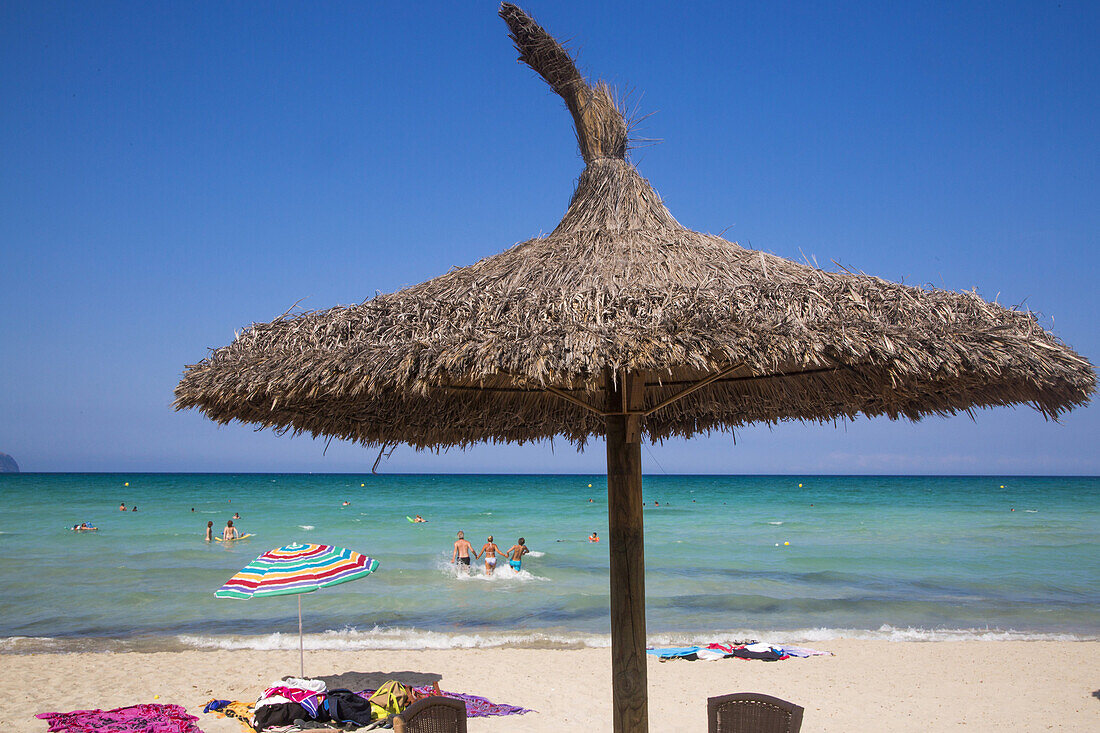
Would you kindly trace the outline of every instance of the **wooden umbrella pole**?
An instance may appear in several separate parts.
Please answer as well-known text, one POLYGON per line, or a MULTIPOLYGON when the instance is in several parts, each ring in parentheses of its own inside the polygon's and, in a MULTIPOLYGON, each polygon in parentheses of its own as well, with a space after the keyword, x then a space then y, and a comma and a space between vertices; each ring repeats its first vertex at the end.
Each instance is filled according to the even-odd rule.
POLYGON ((298 606, 299 635, 300 643, 300 677, 304 679, 304 644, 302 626, 301 603, 301 594, 297 594, 298 606))
MULTIPOLYGON (((639 414, 612 414, 606 415, 609 533, 611 629, 613 689, 614 733, 640 733, 648 730, 643 532, 640 426, 639 414)), ((641 396, 637 384, 644 388, 644 380, 624 378, 615 386, 609 376, 607 381, 608 412, 620 404, 632 411, 636 406, 629 404, 641 396)))

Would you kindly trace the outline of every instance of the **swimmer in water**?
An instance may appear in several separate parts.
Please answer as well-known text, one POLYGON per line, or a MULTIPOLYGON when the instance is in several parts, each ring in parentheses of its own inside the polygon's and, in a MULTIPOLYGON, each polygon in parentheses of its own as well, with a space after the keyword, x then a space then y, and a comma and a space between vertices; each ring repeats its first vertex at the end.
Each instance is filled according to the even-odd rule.
POLYGON ((233 519, 240 519, 240 517, 239 513, 235 513, 233 519))
POLYGON ((223 531, 222 540, 227 541, 234 540, 239 538, 239 532, 233 525, 233 519, 227 521, 227 525, 223 531))
POLYGON ((492 534, 487 538, 487 542, 483 546, 480 554, 475 554, 476 559, 485 556, 485 565, 486 575, 491 576, 495 568, 497 561, 497 554, 502 552, 499 547, 495 545, 492 534))
POLYGON ((213 522, 208 520, 205 537, 205 541, 209 542, 213 540, 213 522))
POLYGON ((124 502, 122 502, 119 507, 119 511, 126 511, 126 507, 124 502))
POLYGON ((589 542, 596 543, 600 541, 600 540, 597 533, 593 532, 589 537, 588 540, 589 542))
POLYGON ((505 553, 508 559, 511 569, 516 572, 520 572, 521 568, 522 557, 530 551, 525 545, 525 539, 520 537, 516 545, 514 545, 505 553))
POLYGON ((343 500, 342 506, 350 506, 350 502, 345 500, 344 502, 343 500))
POLYGON ((421 515, 417 514, 414 520, 415 523, 423 523, 428 522, 421 515))

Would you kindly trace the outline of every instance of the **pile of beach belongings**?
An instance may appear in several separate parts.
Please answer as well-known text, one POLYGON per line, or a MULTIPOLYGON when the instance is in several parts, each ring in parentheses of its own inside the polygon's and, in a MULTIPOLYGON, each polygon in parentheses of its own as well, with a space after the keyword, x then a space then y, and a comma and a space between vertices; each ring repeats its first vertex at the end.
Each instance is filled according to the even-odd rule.
POLYGON ((695 646, 647 649, 647 653, 656 656, 663 662, 671 659, 698 660, 710 661, 727 658, 735 658, 768 661, 778 661, 794 657, 804 657, 826 655, 832 655, 831 652, 820 651, 797 646, 768 644, 753 641, 749 643, 711 643, 704 646, 695 646))
POLYGON ((203 712, 213 712, 237 718, 245 725, 257 731, 299 730, 319 724, 348 729, 380 724, 402 711, 412 703, 417 694, 398 681, 388 681, 367 699, 348 689, 327 689, 324 680, 312 679, 286 678, 275 682, 267 688, 254 705, 244 707, 241 703, 223 700, 214 700, 207 704, 203 712))

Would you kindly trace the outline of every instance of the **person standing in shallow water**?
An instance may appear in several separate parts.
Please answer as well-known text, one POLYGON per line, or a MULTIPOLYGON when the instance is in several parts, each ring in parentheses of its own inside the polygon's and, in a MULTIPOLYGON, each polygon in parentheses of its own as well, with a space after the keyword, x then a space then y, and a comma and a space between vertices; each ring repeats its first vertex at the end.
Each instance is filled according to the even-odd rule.
POLYGON ((208 521, 205 538, 206 541, 209 542, 213 541, 213 528, 212 530, 213 523, 212 521, 208 521))
POLYGON ((464 533, 460 530, 457 534, 457 539, 454 545, 454 550, 452 554, 452 564, 458 563, 466 566, 466 571, 468 575, 471 562, 470 556, 473 551, 472 545, 464 539, 464 533))
POLYGON ((476 554, 476 558, 480 558, 483 554, 485 558, 485 567, 486 575, 491 576, 496 565, 497 561, 497 555, 502 553, 499 547, 495 545, 492 534, 487 538, 487 542, 483 546, 480 554, 476 554))
POLYGON ((514 545, 507 551, 506 555, 509 561, 509 565, 514 572, 520 572, 522 567, 522 557, 530 551, 526 546, 524 538, 520 537, 516 545, 514 545))
POLYGON ((223 541, 233 540, 239 538, 239 532, 233 525, 233 520, 231 519, 227 521, 227 525, 223 531, 223 535, 222 537, 223 541))

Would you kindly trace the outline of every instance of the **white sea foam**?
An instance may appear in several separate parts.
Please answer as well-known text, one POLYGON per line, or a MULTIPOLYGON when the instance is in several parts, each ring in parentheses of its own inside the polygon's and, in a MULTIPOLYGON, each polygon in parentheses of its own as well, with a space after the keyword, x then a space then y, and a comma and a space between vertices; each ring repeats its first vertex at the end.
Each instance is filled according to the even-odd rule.
POLYGON ((484 560, 471 560, 472 564, 468 573, 465 565, 451 563, 449 557, 441 557, 437 562, 436 566, 439 571, 448 578, 462 582, 513 583, 522 583, 536 581, 547 581, 551 579, 535 575, 525 569, 515 572, 509 565, 506 559, 498 556, 498 563, 492 575, 485 575, 484 560))
POLYGON ((303 530, 308 531, 315 529, 315 525, 298 525, 299 528, 303 530))
MULTIPOLYGON (((366 631, 349 628, 304 635, 303 642, 305 648, 319 650, 422 649, 454 649, 489 648, 511 646, 561 648, 595 647, 602 648, 610 646, 610 636, 545 632, 465 632, 445 633, 414 629, 376 627, 366 631)), ((299 635, 274 633, 266 635, 201 636, 181 635, 176 639, 186 646, 207 649, 254 649, 258 650, 297 649, 299 642, 299 635)))
POLYGON ((773 525, 777 526, 782 525, 785 523, 782 521, 772 521, 768 522, 769 525, 773 525))
MULTIPOLYGON (((368 630, 349 628, 306 634, 303 641, 305 648, 319 650, 458 649, 512 647, 563 648, 606 648, 610 646, 610 635, 559 631, 500 631, 439 632, 412 628, 375 627, 368 630)), ((995 629, 940 629, 936 630, 894 627, 885 625, 876 630, 841 628, 814 628, 785 631, 746 629, 706 632, 655 633, 647 635, 647 644, 652 647, 679 646, 754 639, 774 644, 809 644, 841 639, 872 640, 899 642, 985 641, 1097 641, 1097 636, 1050 633, 1029 633, 995 629)), ((232 635, 218 636, 180 635, 175 639, 185 646, 203 649, 219 649, 292 650, 298 647, 298 634, 273 633, 265 635, 232 635)), ((13 647, 0 640, 0 650, 17 651, 13 647)))
POLYGON ((534 558, 540 558, 545 556, 545 552, 537 551, 529 551, 527 556, 534 558))

